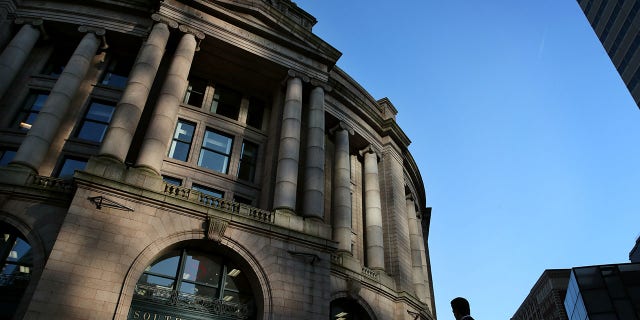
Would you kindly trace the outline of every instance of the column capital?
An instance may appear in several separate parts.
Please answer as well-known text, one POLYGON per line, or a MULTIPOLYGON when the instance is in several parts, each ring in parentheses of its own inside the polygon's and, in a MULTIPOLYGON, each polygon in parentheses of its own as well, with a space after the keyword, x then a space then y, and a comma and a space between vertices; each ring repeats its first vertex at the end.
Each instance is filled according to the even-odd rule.
POLYGON ((195 51, 200 51, 200 45, 201 41, 205 38, 205 34, 201 31, 193 27, 186 25, 182 25, 182 24, 177 28, 182 32, 188 34, 190 34, 194 36, 197 42, 196 46, 195 51))
POLYGON ((43 25, 43 19, 39 18, 21 17, 16 17, 14 21, 15 24, 30 24, 30 25, 39 27, 43 25))
POLYGON ((326 92, 331 92, 332 90, 332 88, 327 82, 315 79, 311 78, 313 79, 310 79, 310 84, 315 87, 319 87, 323 89, 326 92))
POLYGON ((154 13, 151 15, 151 19, 156 22, 161 23, 163 23, 172 28, 178 28, 179 24, 175 21, 159 14, 158 13, 154 13))
POLYGON ((291 78, 299 78, 301 79, 303 83, 307 83, 311 80, 310 79, 307 75, 302 72, 291 69, 289 69, 287 73, 288 77, 291 78))
POLYGON ((335 126, 328 131, 332 134, 335 134, 336 131, 341 130, 346 130, 349 134, 350 135, 354 135, 354 130, 349 125, 344 122, 341 121, 335 126))
POLYGON ((379 161, 381 157, 379 153, 379 152, 374 149, 373 145, 370 144, 370 145, 359 151, 359 155, 363 157, 366 155, 364 154, 375 154, 377 160, 379 161))
POLYGON ((95 36, 100 38, 101 40, 102 45, 101 45, 100 49, 105 50, 109 47, 106 41, 106 30, 103 28, 91 26, 83 25, 82 25, 78 27, 78 31, 82 33, 93 33, 95 36))
POLYGON ((405 198, 406 200, 415 201, 414 198, 413 194, 411 193, 410 193, 406 195, 405 198))

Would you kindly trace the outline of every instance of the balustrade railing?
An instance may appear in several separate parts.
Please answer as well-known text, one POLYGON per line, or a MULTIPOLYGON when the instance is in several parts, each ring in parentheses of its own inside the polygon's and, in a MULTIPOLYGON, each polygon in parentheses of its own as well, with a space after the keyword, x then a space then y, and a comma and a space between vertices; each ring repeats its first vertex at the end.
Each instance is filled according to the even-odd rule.
POLYGON ((380 276, 378 272, 374 270, 363 266, 362 269, 362 275, 373 280, 378 281, 380 280, 380 276))

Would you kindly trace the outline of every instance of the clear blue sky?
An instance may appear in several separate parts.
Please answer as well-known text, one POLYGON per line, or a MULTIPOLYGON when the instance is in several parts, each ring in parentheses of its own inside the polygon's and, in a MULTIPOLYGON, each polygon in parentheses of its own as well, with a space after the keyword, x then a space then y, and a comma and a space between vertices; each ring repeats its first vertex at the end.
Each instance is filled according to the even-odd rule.
POLYGON ((640 147, 640 111, 634 102, 575 0, 446 0, 385 1, 341 0, 298 0, 298 5, 319 19, 313 31, 344 54, 337 64, 377 98, 389 97, 399 111, 398 121, 412 141, 410 149, 420 168, 427 190, 428 206, 434 207, 429 241, 438 320, 453 319, 448 302, 457 295, 470 299, 473 315, 479 320, 510 319, 543 271, 548 268, 569 268, 575 266, 628 262, 628 254, 640 232, 640 147))

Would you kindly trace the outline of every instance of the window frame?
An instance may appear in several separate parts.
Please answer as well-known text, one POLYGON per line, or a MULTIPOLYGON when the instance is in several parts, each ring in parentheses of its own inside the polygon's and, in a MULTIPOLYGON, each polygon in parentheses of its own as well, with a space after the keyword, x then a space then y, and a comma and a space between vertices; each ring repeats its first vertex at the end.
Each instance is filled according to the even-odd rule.
POLYGON ((167 157, 180 161, 189 162, 190 158, 190 155, 194 139, 196 135, 197 125, 195 122, 190 121, 179 118, 176 124, 172 138, 169 148, 167 152, 167 157), (180 123, 190 125, 194 128, 193 129, 189 140, 181 140, 179 136, 176 137, 180 123), (181 143, 187 146, 187 150, 186 151, 184 160, 180 158, 176 158, 174 155, 177 143, 181 143))
POLYGON ((102 143, 111 122, 115 113, 116 107, 116 103, 109 101, 97 99, 90 99, 83 116, 79 122, 76 131, 75 137, 82 140, 87 141, 98 143, 102 143), (90 112, 93 105, 99 105, 104 106, 111 107, 111 113, 107 122, 97 119, 93 119, 89 118, 90 112), (87 123, 95 124, 101 126, 105 126, 99 138, 99 140, 95 140, 90 137, 85 137, 81 136, 85 127, 87 123))

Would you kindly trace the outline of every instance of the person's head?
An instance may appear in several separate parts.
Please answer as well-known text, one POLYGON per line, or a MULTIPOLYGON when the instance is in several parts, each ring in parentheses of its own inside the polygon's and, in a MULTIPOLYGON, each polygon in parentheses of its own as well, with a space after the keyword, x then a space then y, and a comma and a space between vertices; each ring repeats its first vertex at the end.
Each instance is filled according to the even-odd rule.
POLYGON ((470 307, 469 303, 466 299, 461 297, 457 297, 451 301, 451 305, 454 316, 456 320, 460 320, 463 316, 470 315, 470 307))

